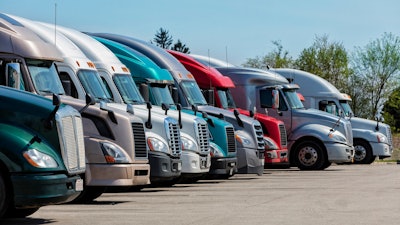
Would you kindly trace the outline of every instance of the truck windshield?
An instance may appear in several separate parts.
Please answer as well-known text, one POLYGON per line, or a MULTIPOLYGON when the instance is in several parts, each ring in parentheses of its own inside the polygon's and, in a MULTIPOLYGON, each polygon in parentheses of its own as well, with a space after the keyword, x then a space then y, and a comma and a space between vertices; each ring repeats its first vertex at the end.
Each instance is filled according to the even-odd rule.
POLYGON ((168 105, 174 105, 174 102, 168 88, 167 84, 150 84, 150 94, 151 102, 155 104, 156 105, 161 106, 163 102, 164 103, 168 105))
POLYGON ((236 108, 236 106, 233 98, 231 94, 229 89, 218 89, 217 92, 221 105, 224 109, 235 108, 236 108))
POLYGON ((345 114, 345 116, 347 116, 354 115, 350 106, 349 101, 345 100, 339 100, 339 102, 342 107, 345 114))
POLYGON ((288 103, 292 109, 300 109, 304 108, 304 106, 301 101, 295 90, 296 89, 285 89, 283 91, 288 103))
POLYGON ((189 104, 194 105, 207 105, 207 103, 200 89, 195 81, 189 80, 191 81, 185 81, 181 82, 181 86, 185 95, 186 99, 188 100, 189 104))
POLYGON ((108 92, 106 92, 104 85, 101 81, 100 77, 99 76, 96 71, 88 70, 81 70, 79 71, 78 71, 77 75, 82 85, 86 92, 94 97, 95 97, 97 102, 101 100, 102 101, 110 102, 112 100, 111 97, 108 92))
POLYGON ((116 74, 113 76, 113 80, 123 100, 126 104, 144 104, 144 101, 131 75, 127 74, 116 74))
POLYGON ((30 59, 26 59, 26 63, 33 82, 36 89, 40 95, 48 95, 53 93, 56 94, 65 94, 63 87, 58 75, 55 65, 53 61, 42 60, 30 59))

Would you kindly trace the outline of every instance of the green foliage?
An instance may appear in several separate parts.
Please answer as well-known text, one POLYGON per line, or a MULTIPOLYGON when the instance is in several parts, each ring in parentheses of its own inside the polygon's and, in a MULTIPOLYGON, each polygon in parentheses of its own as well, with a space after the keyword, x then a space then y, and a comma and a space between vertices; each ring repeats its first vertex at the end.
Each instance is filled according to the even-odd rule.
POLYGON ((351 63, 354 71, 354 75, 357 79, 362 81, 358 91, 361 101, 366 103, 363 107, 363 114, 368 118, 373 118, 375 115, 380 113, 384 103, 388 100, 389 96, 399 84, 398 80, 400 73, 400 38, 390 33, 384 33, 382 37, 371 42, 363 48, 357 46, 353 55, 351 63))
POLYGON ((242 66, 255 68, 266 69, 270 67, 278 68, 291 67, 293 66, 294 60, 289 56, 289 52, 283 50, 283 46, 281 45, 280 41, 272 41, 273 45, 277 48, 273 50, 273 51, 262 57, 258 56, 254 58, 250 58, 246 60, 246 61, 242 66))
POLYGON ((153 40, 157 46, 158 46, 165 49, 169 49, 189 54, 190 52, 189 48, 184 44, 182 43, 180 39, 171 47, 171 46, 173 42, 173 37, 170 35, 168 30, 161 28, 156 32, 154 39, 153 40))
POLYGON ((178 51, 183 53, 190 54, 189 48, 178 39, 178 40, 171 49, 172 50, 178 51))
POLYGON ((347 89, 347 80, 349 76, 350 72, 348 65, 348 59, 347 52, 342 44, 338 42, 329 42, 327 37, 329 36, 325 35, 321 37, 316 37, 316 39, 312 46, 303 50, 300 55, 298 59, 296 60, 295 65, 298 69, 306 71, 320 76, 325 79, 331 83, 340 90, 347 89))
POLYGON ((386 123, 390 125, 395 132, 398 132, 400 129, 400 88, 398 88, 393 91, 384 105, 383 111, 384 110, 383 116, 385 120, 386 123))

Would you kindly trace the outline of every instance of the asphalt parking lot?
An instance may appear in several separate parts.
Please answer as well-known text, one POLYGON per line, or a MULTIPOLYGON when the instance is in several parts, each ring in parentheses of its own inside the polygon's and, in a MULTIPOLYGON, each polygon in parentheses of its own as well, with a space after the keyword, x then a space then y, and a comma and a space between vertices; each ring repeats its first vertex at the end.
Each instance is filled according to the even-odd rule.
POLYGON ((194 225, 278 224, 282 225, 287 224, 358 224, 362 225, 373 224, 400 224, 400 164, 377 164, 367 165, 334 165, 323 171, 300 171, 295 168, 278 170, 266 169, 263 176, 249 175, 236 175, 228 180, 204 180, 191 184, 180 184, 166 188, 145 188, 139 192, 119 193, 105 193, 94 202, 90 204, 70 204, 50 206, 45 206, 28 218, 2 220, 0 224, 75 224, 79 225, 126 224, 194 225))

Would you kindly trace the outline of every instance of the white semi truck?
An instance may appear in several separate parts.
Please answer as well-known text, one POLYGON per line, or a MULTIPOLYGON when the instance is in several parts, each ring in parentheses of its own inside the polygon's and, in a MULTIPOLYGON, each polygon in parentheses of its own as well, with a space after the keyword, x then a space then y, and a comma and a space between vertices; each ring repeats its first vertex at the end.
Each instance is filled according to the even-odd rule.
POLYGON ((326 80, 314 74, 304 71, 293 69, 271 69, 294 83, 298 84, 300 87, 299 92, 303 95, 305 100, 303 103, 306 108, 312 108, 326 111, 338 115, 343 112, 347 119, 351 122, 353 135, 353 143, 355 150, 354 163, 368 164, 373 162, 377 157, 382 158, 390 157, 393 151, 392 138, 390 126, 379 121, 379 119, 375 121, 362 118, 354 117, 352 110, 349 103, 351 99, 349 95, 342 93, 334 86, 326 80))

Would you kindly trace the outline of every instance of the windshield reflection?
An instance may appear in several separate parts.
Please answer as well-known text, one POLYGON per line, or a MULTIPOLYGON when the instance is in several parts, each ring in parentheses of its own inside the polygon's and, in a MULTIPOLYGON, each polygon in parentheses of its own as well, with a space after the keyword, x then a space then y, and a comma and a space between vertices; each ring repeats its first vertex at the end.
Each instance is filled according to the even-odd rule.
POLYGON ((189 80, 191 81, 184 81, 180 84, 187 99, 190 105, 207 105, 207 103, 200 89, 195 81, 189 80))
POLYGON ((31 74, 32 80, 36 89, 40 95, 59 94, 65 94, 63 87, 58 75, 54 62, 51 61, 26 59, 26 61, 29 72, 31 74))
POLYGON ((111 98, 110 94, 106 92, 104 85, 101 81, 99 76, 96 71, 88 70, 81 70, 79 71, 78 71, 77 75, 82 85, 86 92, 94 97, 95 97, 97 102, 101 100, 103 101, 110 102, 111 98))
POLYGON ((300 109, 304 108, 304 106, 301 101, 295 89, 285 89, 287 90, 283 90, 284 94, 289 105, 292 109, 300 109))
POLYGON ((236 106, 232 95, 231 94, 229 89, 218 89, 217 92, 219 99, 221 104, 224 109, 235 108, 236 108, 236 106))
POLYGON ((174 105, 174 102, 170 93, 167 85, 165 84, 151 84, 150 89, 150 94, 151 102, 155 104, 156 105, 161 106, 163 102, 164 103, 171 106, 174 105))
POLYGON ((343 109, 345 114, 345 116, 349 117, 349 116, 353 115, 353 113, 350 105, 348 101, 346 100, 339 100, 339 102, 343 109))
POLYGON ((138 90, 134 81, 131 75, 125 74, 117 74, 113 76, 113 78, 114 82, 123 99, 123 101, 127 104, 144 104, 144 100, 140 94, 139 90, 138 90))

